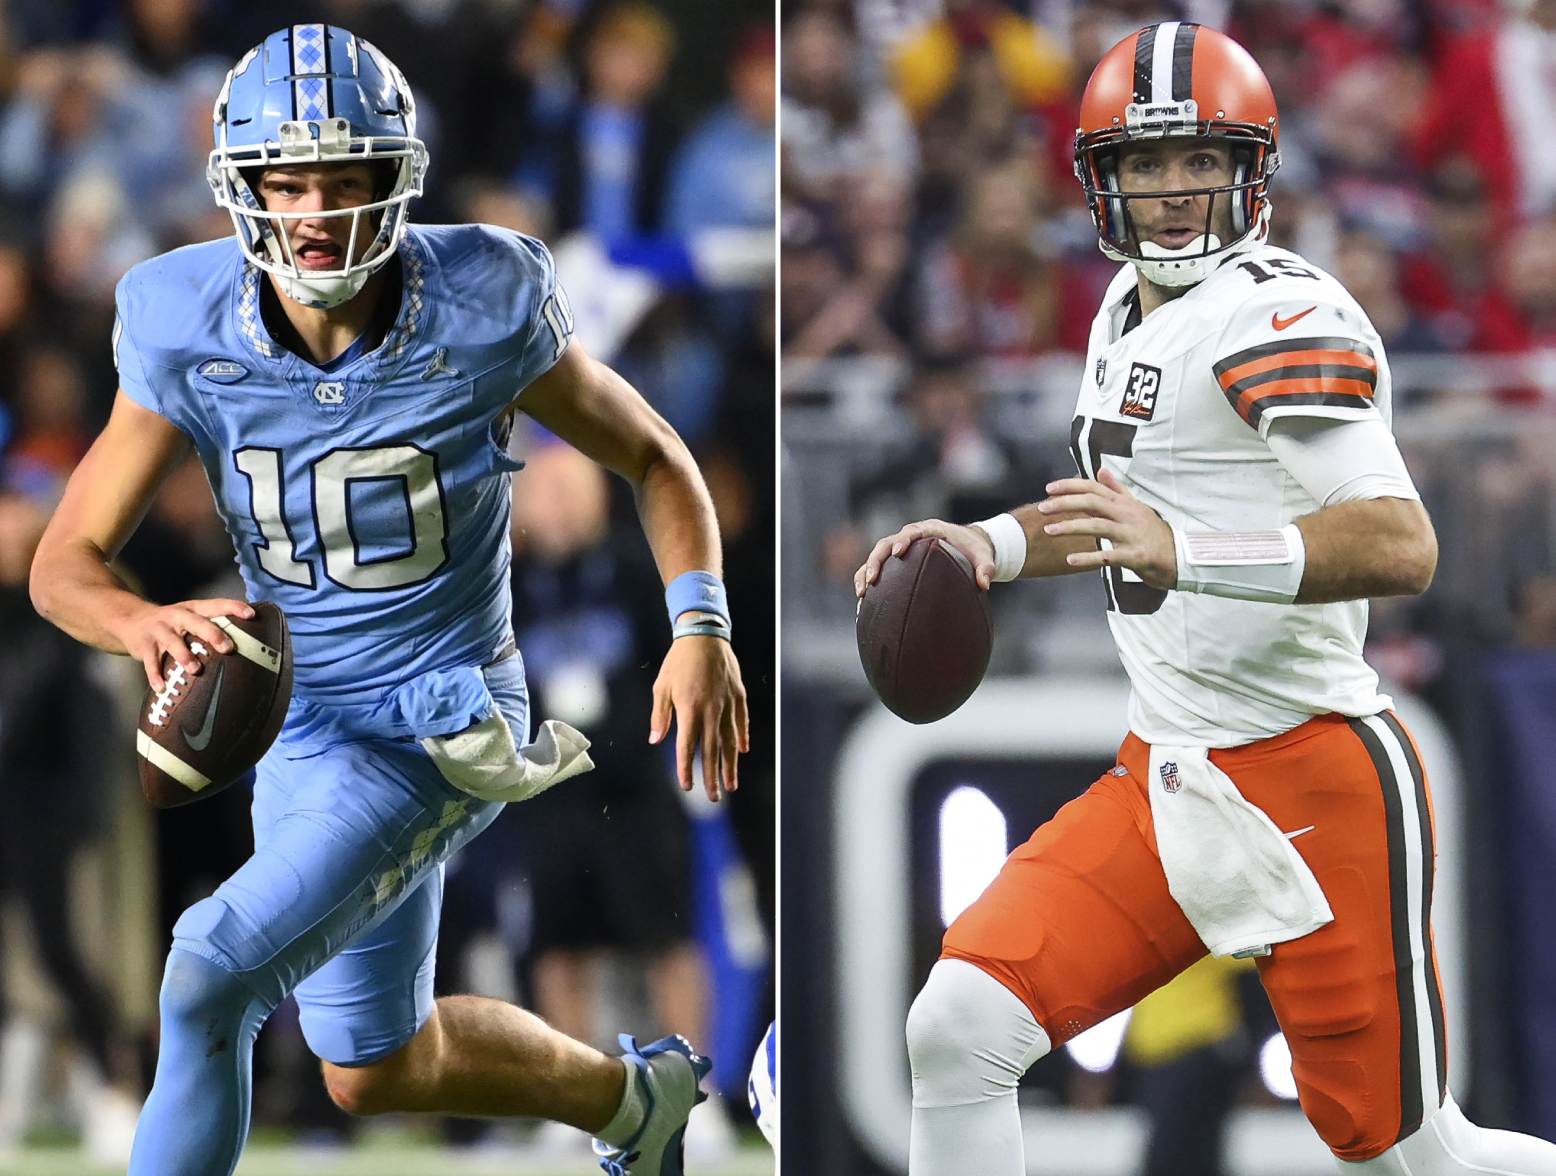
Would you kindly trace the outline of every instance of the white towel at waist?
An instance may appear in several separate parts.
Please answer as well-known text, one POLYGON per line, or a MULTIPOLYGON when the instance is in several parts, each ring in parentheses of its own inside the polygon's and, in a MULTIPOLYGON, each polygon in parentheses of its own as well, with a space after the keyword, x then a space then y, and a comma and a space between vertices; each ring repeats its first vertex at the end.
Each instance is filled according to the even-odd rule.
POLYGON ((1334 920, 1332 910, 1315 876, 1293 844, 1263 811, 1244 798, 1232 780, 1211 762, 1206 748, 1151 746, 1147 786, 1160 856, 1170 892, 1213 956, 1255 953, 1274 944, 1299 938, 1334 920))
POLYGON ((507 720, 497 709, 485 720, 452 735, 419 740, 445 779, 458 789, 485 801, 516 802, 530 799, 554 785, 591 769, 595 765, 587 752, 590 742, 581 732, 558 720, 543 721, 535 741, 518 748, 507 720))

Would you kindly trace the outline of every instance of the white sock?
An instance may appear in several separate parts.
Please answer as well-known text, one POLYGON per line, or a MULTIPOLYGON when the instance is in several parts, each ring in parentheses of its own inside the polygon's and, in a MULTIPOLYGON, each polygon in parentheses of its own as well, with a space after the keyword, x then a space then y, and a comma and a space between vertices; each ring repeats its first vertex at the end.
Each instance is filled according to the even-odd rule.
POLYGON ((623 1058, 619 1060, 626 1071, 625 1087, 622 1100, 613 1117, 595 1136, 616 1147, 623 1146, 635 1136, 641 1128, 646 1117, 647 1110, 642 1088, 638 1080, 638 1069, 623 1058))

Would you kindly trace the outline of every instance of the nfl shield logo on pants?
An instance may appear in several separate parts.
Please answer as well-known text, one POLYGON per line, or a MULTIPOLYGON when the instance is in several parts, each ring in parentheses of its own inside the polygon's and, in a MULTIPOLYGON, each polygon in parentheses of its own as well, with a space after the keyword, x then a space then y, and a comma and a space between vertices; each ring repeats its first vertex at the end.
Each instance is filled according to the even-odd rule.
POLYGON ((1166 761, 1161 764, 1160 773, 1162 784, 1165 791, 1169 793, 1176 793, 1181 788, 1181 781, 1176 763, 1172 761, 1166 761))

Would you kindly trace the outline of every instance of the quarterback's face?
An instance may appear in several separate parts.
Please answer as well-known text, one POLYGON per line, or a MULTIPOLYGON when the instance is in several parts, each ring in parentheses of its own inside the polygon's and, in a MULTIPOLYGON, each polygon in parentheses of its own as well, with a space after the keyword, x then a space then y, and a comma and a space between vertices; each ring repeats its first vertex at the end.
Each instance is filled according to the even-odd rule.
MULTIPOLYGON (((1233 183, 1234 167, 1230 149, 1223 144, 1191 139, 1166 139, 1130 144, 1122 149, 1119 164, 1119 189, 1125 193, 1177 192, 1228 185, 1233 183)), ((1134 199, 1127 202, 1129 214, 1138 242, 1151 241, 1168 248, 1179 249, 1206 232, 1207 209, 1210 213, 1209 230, 1224 243, 1232 239, 1230 196, 1208 193, 1191 196, 1165 196, 1160 199, 1134 199)))
MULTIPOLYGON (((300 214, 333 212, 362 206, 374 201, 374 175, 366 163, 329 163, 266 168, 260 176, 257 193, 265 208, 271 212, 300 214)), ((360 218, 338 215, 303 216, 274 223, 278 232, 284 232, 300 270, 336 270, 346 264, 346 250, 351 244, 353 220, 358 220, 353 260, 358 260, 370 245, 376 230, 376 214, 365 214, 360 218)))

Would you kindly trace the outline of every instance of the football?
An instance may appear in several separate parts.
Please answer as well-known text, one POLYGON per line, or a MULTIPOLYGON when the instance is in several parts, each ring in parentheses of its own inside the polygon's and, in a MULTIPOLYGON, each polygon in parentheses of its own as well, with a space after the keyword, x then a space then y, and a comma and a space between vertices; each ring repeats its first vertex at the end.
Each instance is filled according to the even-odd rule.
POLYGON ((986 593, 977 586, 970 561, 952 546, 940 539, 918 539, 899 557, 887 558, 877 581, 860 601, 856 621, 856 638, 863 668, 875 693, 891 711, 907 721, 920 724, 936 721, 955 711, 972 694, 986 672, 992 649, 992 624, 986 593))
POLYGON ((167 654, 162 663, 165 690, 148 692, 140 714, 136 738, 140 779, 144 797, 155 808, 171 808, 212 796, 242 777, 256 764, 275 739, 287 713, 292 689, 292 650, 285 616, 275 604, 259 603, 252 619, 220 617, 213 622, 228 634, 236 648, 221 655, 194 638, 189 643, 202 668, 192 677, 167 654))

